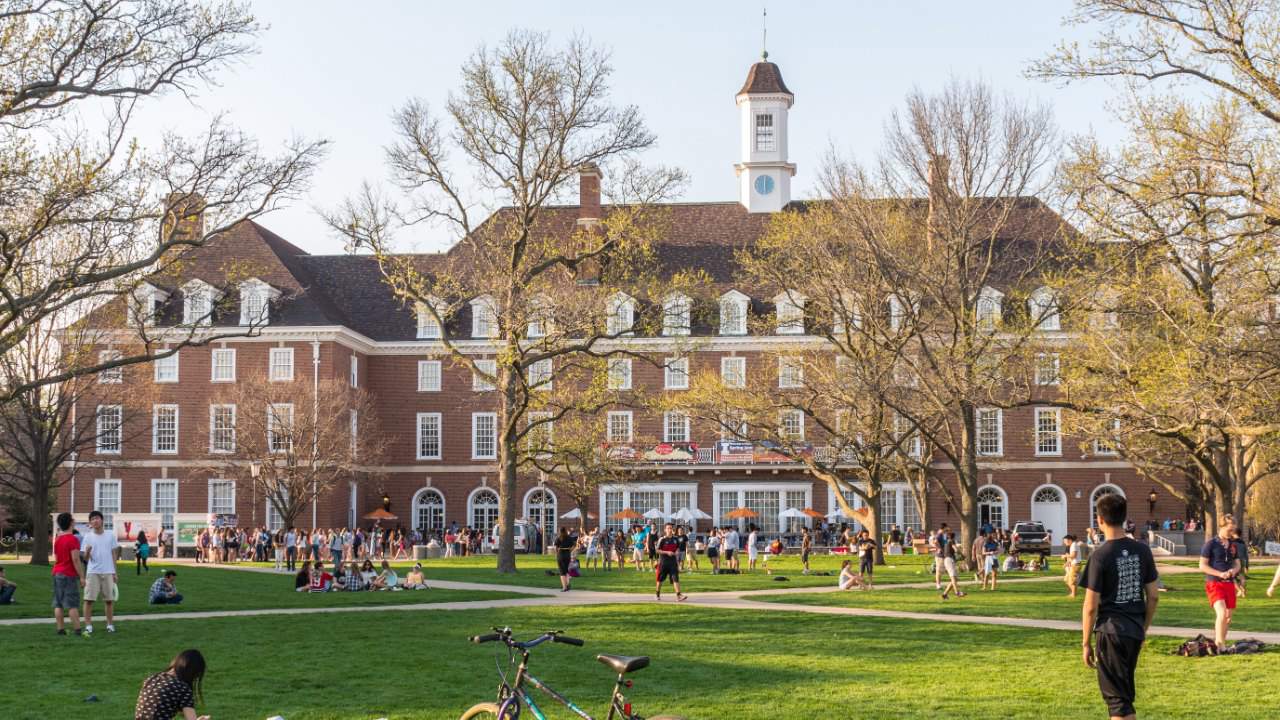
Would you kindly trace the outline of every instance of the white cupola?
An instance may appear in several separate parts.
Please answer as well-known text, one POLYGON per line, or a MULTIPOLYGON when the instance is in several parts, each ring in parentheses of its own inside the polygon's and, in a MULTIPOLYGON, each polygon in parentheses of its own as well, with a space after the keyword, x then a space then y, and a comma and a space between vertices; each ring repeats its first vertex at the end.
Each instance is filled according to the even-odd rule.
POLYGON ((741 139, 740 161, 734 165, 738 178, 740 203, 751 212, 779 212, 791 201, 790 182, 797 167, 788 161, 788 112, 794 101, 794 96, 785 86, 778 65, 768 61, 767 50, 760 61, 751 66, 746 81, 735 98, 740 111, 741 139))

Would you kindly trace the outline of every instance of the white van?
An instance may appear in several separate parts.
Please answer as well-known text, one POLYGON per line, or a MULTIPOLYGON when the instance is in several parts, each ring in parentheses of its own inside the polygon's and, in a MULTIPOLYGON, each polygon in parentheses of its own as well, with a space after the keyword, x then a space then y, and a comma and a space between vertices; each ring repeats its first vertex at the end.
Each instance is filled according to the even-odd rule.
MULTIPOLYGON (((531 552, 535 543, 535 526, 529 520, 517 519, 516 523, 514 544, 516 552, 525 553, 531 552)), ((490 535, 490 549, 496 551, 499 540, 499 525, 495 524, 490 535)), ((544 537, 543 541, 544 547, 549 540, 544 537)))

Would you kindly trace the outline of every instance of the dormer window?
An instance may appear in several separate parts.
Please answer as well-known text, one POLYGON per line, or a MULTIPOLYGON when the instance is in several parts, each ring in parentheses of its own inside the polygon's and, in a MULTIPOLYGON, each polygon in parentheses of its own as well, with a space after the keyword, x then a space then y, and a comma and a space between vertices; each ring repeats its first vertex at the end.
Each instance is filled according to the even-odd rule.
POLYGON ((858 295, 851 291, 840 291, 837 296, 832 311, 832 333, 837 336, 844 335, 847 327, 860 328, 862 324, 862 318, 858 295))
POLYGON ((977 329, 984 331, 994 331, 999 323, 1002 316, 1002 305, 1003 293, 989 287, 983 287, 978 296, 975 309, 975 317, 977 329))
POLYGON ((690 334, 691 324, 691 298, 678 293, 668 296, 665 300, 663 306, 663 335, 670 336, 684 336, 690 334))
POLYGON ((182 287, 184 302, 183 324, 188 325, 211 325, 213 308, 214 303, 221 298, 221 292, 203 281, 197 279, 189 282, 182 287))
POLYGON ((630 335, 634 326, 635 308, 635 300, 624 293, 618 292, 609 299, 607 308, 606 329, 608 335, 630 335))
POLYGON ((719 303, 720 317, 719 335, 747 335, 747 312, 749 300, 747 296, 737 291, 732 290, 721 296, 719 303))
POLYGON ((268 324, 270 317, 270 302, 278 296, 281 292, 266 283, 256 278, 251 278, 239 284, 240 302, 240 318, 239 325, 244 326, 260 326, 268 324))
POLYGON ((1032 293, 1028 300, 1028 308, 1031 321, 1036 329, 1042 331, 1056 331, 1061 330, 1060 313, 1055 293, 1047 287, 1041 287, 1032 293))
POLYGON ((776 333, 780 335, 799 334, 804 334, 804 307, 806 298, 800 294, 787 291, 782 293, 774 298, 776 309, 776 333))
POLYGON ((155 326, 160 309, 168 297, 168 293, 161 289, 148 283, 144 282, 132 291, 130 301, 130 320, 132 324, 147 327, 155 326))
POLYGON ((773 113, 755 113, 755 151, 760 152, 776 152, 776 138, 773 113))
POLYGON ((918 309, 915 303, 911 303, 908 298, 902 296, 897 294, 889 295, 887 302, 889 329, 895 332, 902 330, 907 324, 912 311, 918 309))
POLYGON ((441 339, 442 335, 441 325, 436 316, 432 313, 430 308, 434 308, 437 314, 442 312, 442 305, 435 297, 428 297, 425 303, 419 303, 415 306, 416 322, 417 329, 416 334, 416 339, 441 339))
POLYGON ((472 338, 493 338, 498 336, 498 324, 496 306, 492 298, 484 295, 471 301, 472 319, 472 338))
POLYGON ((551 311, 550 302, 544 297, 536 297, 529 302, 530 310, 526 333, 527 338, 539 338, 544 337, 549 333, 551 325, 551 311))

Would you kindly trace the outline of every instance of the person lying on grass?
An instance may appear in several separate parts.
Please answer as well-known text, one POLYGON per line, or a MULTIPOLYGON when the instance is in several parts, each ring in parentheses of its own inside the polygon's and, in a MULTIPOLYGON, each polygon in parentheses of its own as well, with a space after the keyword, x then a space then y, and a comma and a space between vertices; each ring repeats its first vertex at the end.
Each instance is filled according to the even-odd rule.
POLYGON ((409 572, 403 585, 406 589, 413 590, 428 590, 430 589, 425 580, 423 569, 421 563, 415 563, 413 569, 409 572))

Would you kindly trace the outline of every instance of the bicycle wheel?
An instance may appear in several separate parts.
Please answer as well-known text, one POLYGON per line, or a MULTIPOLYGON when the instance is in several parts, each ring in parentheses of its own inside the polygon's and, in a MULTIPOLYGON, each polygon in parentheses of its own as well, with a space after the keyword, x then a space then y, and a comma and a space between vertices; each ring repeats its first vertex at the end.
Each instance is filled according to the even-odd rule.
POLYGON ((499 717, 500 706, 494 703, 481 703, 473 706, 466 711, 460 718, 460 720, 486 720, 490 718, 497 720, 499 717))

